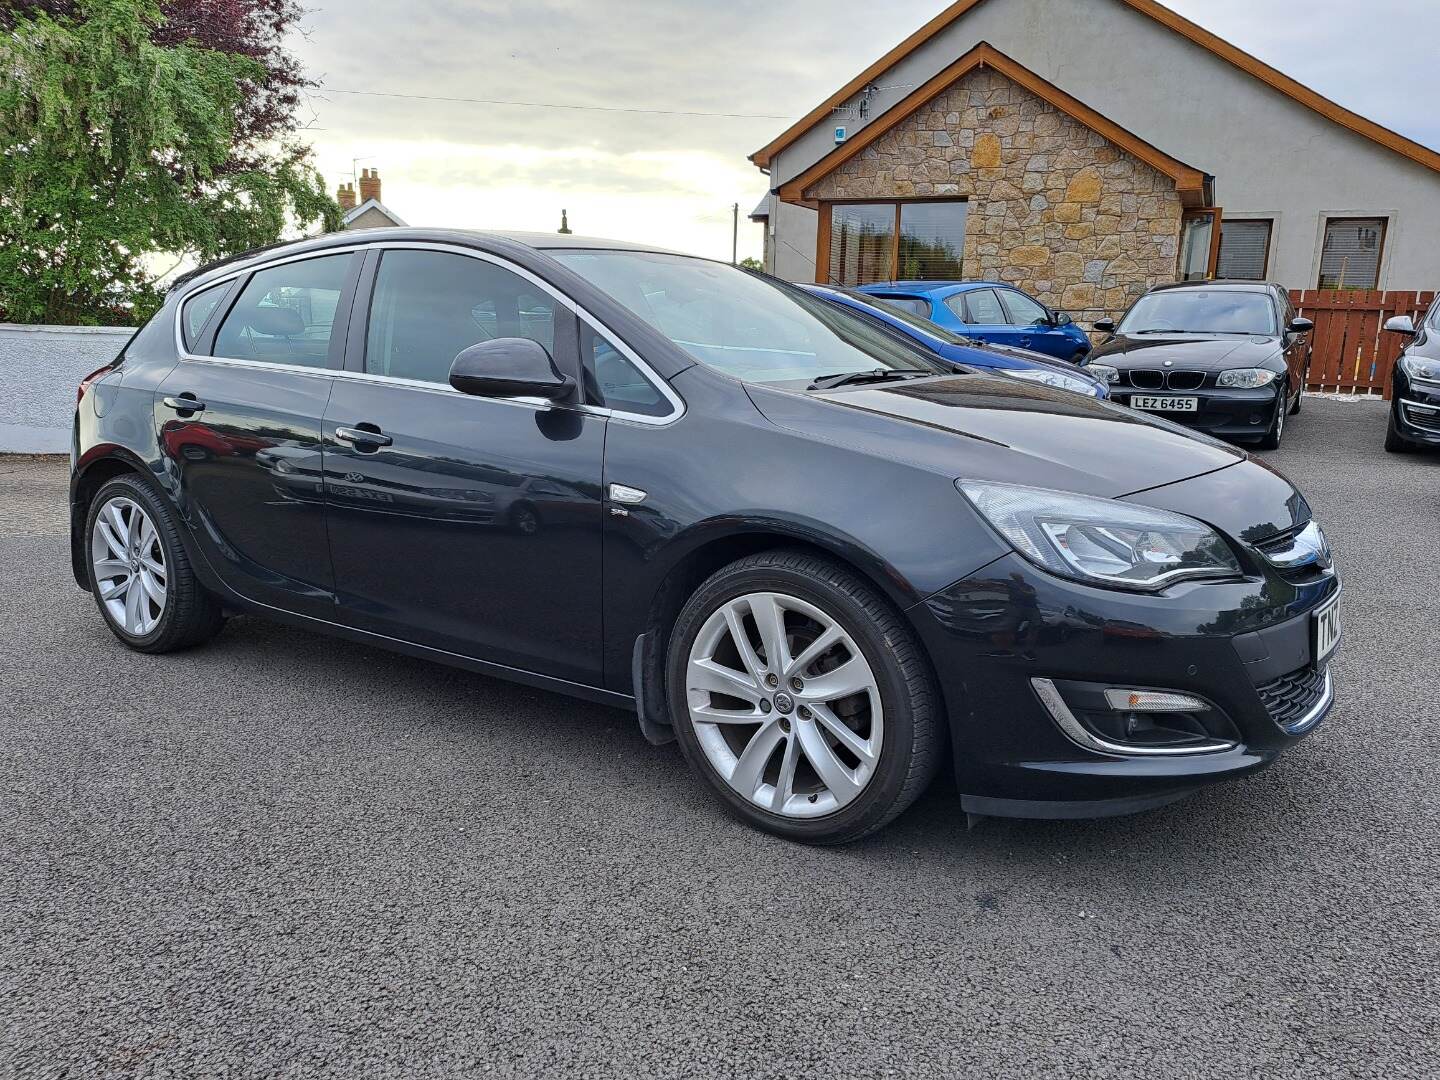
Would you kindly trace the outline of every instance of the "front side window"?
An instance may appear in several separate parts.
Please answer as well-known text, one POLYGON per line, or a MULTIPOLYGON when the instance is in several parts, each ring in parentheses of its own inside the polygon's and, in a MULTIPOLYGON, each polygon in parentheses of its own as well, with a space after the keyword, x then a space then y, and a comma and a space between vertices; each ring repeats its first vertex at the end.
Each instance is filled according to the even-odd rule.
POLYGON ((384 252, 377 272, 366 333, 365 371, 372 374, 446 384, 455 357, 468 347, 494 338, 519 337, 536 341, 553 354, 555 333, 555 299, 516 273, 483 260, 453 253, 397 249, 384 252))
POLYGON ((349 253, 282 264, 255 272, 220 327, 213 350, 216 356, 312 367, 327 367, 333 326, 351 257, 349 253))
POLYGON ((582 322, 580 344, 586 384, 587 399, 590 403, 618 411, 651 416, 663 416, 672 411, 672 406, 662 394, 610 340, 587 324, 582 322))
POLYGON ((182 331, 186 349, 194 349, 200 337, 201 332, 215 310, 234 282, 226 281, 198 292, 185 301, 182 313, 182 331))
POLYGON ((1268 256, 1273 224, 1270 220, 1237 220, 1222 220, 1216 276, 1223 279, 1263 281, 1266 277, 1268 256))
POLYGON ((1154 292, 1141 297, 1124 317, 1117 333, 1132 335, 1179 333, 1258 335, 1268 336, 1277 333, 1275 307, 1268 292, 1218 289, 1188 288, 1154 292))
POLYGON ((1011 324, 1021 326, 1048 325, 1050 321, 1049 313, 1040 304, 1021 293, 1011 290, 1005 290, 1000 293, 1005 307, 1009 312, 1011 324))
POLYGON ((549 254, 639 316, 698 361, 731 376, 753 382, 802 387, 821 377, 886 369, 937 375, 949 369, 918 347, 901 342, 835 304, 771 280, 751 275, 725 264, 684 256, 637 251, 555 250, 549 254))
POLYGON ((1318 288, 1341 290, 1377 290, 1387 222, 1385 218, 1362 218, 1358 219, 1329 219, 1326 223, 1322 251, 1318 288))
POLYGON ((964 200, 927 200, 923 201, 833 204, 829 208, 829 259, 825 280, 832 285, 856 286, 894 280, 917 281, 953 280, 961 277, 968 206, 964 200))

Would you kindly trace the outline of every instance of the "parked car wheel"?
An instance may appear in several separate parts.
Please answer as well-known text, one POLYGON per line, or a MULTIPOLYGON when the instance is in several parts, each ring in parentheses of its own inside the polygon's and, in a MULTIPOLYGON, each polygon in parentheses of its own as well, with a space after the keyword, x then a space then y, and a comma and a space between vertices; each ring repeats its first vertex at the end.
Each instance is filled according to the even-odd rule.
POLYGON ((857 575, 831 561, 805 552, 773 551, 745 558, 715 573, 698 588, 679 615, 670 642, 667 677, 672 722, 687 762, 733 813, 754 826, 786 838, 814 845, 855 841, 897 817, 928 786, 940 763, 941 739, 932 677, 918 643, 893 607, 857 575))
POLYGON ((1387 419, 1387 427, 1384 445, 1385 450, 1392 453, 1406 453, 1413 452, 1416 448, 1415 444, 1406 439, 1396 431, 1393 408, 1387 419))
POLYGON ((1308 383, 1309 368, 1308 364, 1302 376, 1302 378, 1299 389, 1296 393, 1290 407, 1289 411, 1291 416, 1298 415, 1301 411, 1302 407, 1304 390, 1308 383))
POLYGON ((1279 448, 1283 436, 1286 416, 1290 412, 1288 388, 1281 388, 1275 412, 1269 428, 1261 438, 1258 445, 1262 449, 1272 450, 1279 448))
POLYGON ((87 521, 87 563, 92 594, 109 628, 128 647, 144 653, 164 653, 198 645, 214 636, 224 623, 220 603, 201 586, 191 567, 171 512, 141 479, 122 475, 106 483, 94 497, 87 521))

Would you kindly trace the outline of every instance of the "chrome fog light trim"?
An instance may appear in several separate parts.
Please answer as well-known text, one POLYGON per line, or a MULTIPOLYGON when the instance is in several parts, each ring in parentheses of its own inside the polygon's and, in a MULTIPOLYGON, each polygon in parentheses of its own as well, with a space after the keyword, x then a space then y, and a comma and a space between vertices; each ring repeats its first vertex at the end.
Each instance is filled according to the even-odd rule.
POLYGON ((1031 678, 1032 688, 1061 732, 1073 742, 1082 748, 1105 754, 1140 757, 1161 756, 1179 756, 1215 753, 1231 749, 1238 745, 1233 742, 1214 740, 1193 746, 1179 747, 1141 747, 1116 743, 1100 738, 1084 726, 1072 712, 1052 680, 1047 678, 1031 678))

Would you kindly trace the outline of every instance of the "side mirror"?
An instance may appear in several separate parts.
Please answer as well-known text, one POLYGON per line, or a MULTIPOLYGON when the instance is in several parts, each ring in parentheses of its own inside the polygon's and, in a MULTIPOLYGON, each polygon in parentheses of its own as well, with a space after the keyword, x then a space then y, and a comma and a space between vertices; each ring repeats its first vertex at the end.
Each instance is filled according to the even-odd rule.
POLYGON ((1395 316, 1386 321, 1383 328, 1386 331, 1411 336, 1415 335, 1417 331, 1410 316, 1395 316))
POLYGON ((1073 320, 1069 315, 1063 312, 1054 313, 1052 322, 1055 327, 1064 327, 1072 324, 1073 320))
POLYGON ((574 379, 559 372, 547 350, 534 340, 520 338, 497 338, 470 346, 457 355, 450 369, 449 382, 452 387, 466 394, 485 397, 539 397, 553 402, 572 396, 575 385, 574 379))
POLYGON ((1091 325, 1096 332, 1107 333, 1114 333, 1117 325, 1113 319, 1106 318, 1097 320, 1091 325))
POLYGON ((1308 318, 1300 317, 1295 317, 1291 321, 1288 327, 1288 332, 1296 334, 1302 334, 1307 333, 1314 328, 1314 322, 1308 318))

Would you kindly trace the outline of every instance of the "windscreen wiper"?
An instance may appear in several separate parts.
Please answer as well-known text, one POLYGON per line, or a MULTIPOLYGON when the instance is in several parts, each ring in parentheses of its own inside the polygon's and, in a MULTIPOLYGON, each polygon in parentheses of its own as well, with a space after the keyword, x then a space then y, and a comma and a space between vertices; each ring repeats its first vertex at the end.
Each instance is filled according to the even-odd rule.
POLYGON ((875 369, 866 371, 841 373, 819 377, 808 386, 809 390, 822 390, 868 382, 878 382, 930 377, 937 373, 923 371, 894 369, 875 369))

